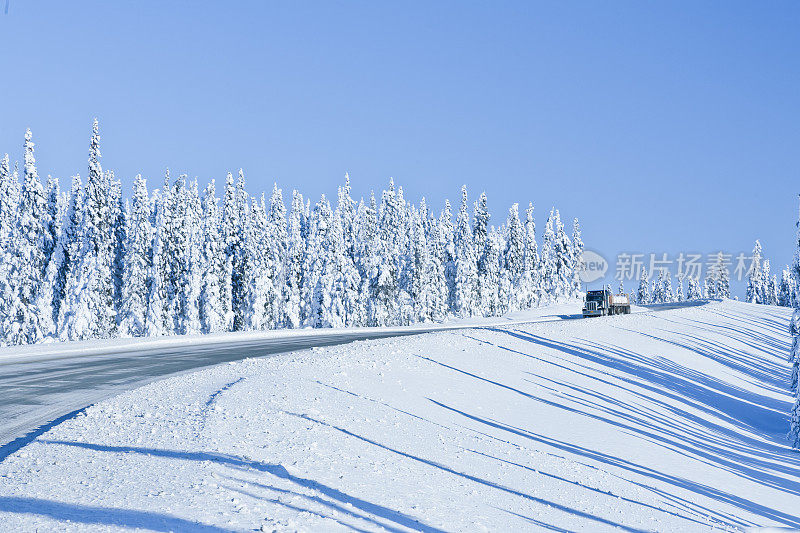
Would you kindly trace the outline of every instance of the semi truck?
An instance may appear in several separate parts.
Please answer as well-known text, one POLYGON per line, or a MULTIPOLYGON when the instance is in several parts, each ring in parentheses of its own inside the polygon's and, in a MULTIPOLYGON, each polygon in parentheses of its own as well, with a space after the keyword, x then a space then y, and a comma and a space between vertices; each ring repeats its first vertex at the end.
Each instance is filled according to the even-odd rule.
POLYGON ((584 318, 588 317, 623 314, 629 314, 631 309, 629 296, 625 294, 614 295, 609 289, 593 290, 587 291, 582 313, 584 318))

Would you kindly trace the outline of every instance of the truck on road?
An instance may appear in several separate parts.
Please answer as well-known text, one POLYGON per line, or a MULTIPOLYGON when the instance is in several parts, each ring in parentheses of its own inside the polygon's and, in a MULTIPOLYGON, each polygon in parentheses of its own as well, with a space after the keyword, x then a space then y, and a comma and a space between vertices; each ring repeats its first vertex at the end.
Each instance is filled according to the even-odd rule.
POLYGON ((589 317, 610 315, 623 314, 629 314, 631 309, 629 296, 625 294, 614 295, 609 289, 587 291, 582 312, 584 318, 589 317))

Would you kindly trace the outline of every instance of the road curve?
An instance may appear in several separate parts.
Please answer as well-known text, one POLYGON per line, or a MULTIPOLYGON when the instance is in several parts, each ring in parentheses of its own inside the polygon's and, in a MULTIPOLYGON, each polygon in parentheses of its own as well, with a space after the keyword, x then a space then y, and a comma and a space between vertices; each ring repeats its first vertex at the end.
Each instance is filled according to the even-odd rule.
MULTIPOLYGON (((549 314, 526 320, 501 320, 453 325, 429 325, 389 328, 363 328, 332 330, 283 330, 266 332, 152 339, 136 339, 113 343, 77 343, 41 345, 3 350, 0 354, 0 461, 55 425, 73 416, 86 407, 103 399, 165 377, 249 357, 261 357, 319 346, 326 346, 356 341, 480 327, 501 327, 536 322, 549 322, 579 318, 580 314, 561 315, 549 314)), ((693 302, 677 305, 648 306, 637 310, 643 312, 672 309, 698 303, 693 302)))

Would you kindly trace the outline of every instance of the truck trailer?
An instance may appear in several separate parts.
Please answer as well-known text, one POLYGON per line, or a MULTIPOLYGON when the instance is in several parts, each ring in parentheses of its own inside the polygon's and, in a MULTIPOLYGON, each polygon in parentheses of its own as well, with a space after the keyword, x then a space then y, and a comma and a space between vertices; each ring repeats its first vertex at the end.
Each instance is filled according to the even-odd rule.
POLYGON ((625 294, 614 295, 609 289, 587 291, 584 305, 582 313, 584 318, 589 317, 610 315, 623 314, 629 314, 631 309, 629 296, 625 294))

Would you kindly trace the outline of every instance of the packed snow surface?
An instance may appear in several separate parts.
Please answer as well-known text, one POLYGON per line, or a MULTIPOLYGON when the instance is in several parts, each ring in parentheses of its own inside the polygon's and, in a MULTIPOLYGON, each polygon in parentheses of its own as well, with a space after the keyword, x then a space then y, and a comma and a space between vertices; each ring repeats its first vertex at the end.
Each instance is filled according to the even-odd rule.
POLYGON ((694 308, 593 319, 481 328, 366 341, 232 363, 162 380, 98 403, 47 432, 0 463, 0 522, 3 530, 50 531, 142 529, 160 531, 358 531, 735 530, 758 526, 800 527, 800 455, 789 450, 785 438, 789 410, 787 309, 727 301, 694 308))

